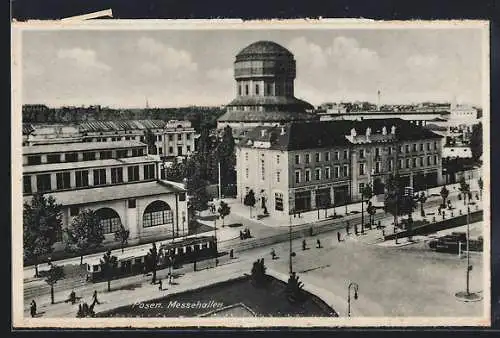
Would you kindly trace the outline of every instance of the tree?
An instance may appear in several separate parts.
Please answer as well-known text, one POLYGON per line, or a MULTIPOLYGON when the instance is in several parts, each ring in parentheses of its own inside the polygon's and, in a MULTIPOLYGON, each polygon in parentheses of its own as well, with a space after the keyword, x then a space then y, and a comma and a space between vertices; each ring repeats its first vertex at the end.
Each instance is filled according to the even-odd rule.
POLYGON ((391 213, 394 217, 394 226, 397 227, 398 223, 398 218, 401 214, 401 206, 400 208, 401 201, 400 199, 402 194, 402 190, 400 186, 401 184, 399 176, 397 174, 396 176, 390 175, 387 180, 387 188, 385 196, 384 207, 385 211, 391 213))
POLYGON ((118 260, 116 256, 112 255, 112 254, 111 250, 108 250, 103 256, 100 261, 100 264, 102 272, 107 282, 108 292, 111 292, 110 283, 114 275, 115 269, 117 268, 118 264, 118 260))
POLYGON ((152 280, 152 284, 156 284, 156 275, 157 267, 159 256, 156 244, 154 241, 147 255, 147 260, 149 267, 152 272, 153 276, 152 280))
POLYGON ((230 214, 230 208, 228 204, 226 202, 222 201, 220 203, 220 207, 218 208, 218 212, 220 217, 222 220, 222 226, 224 226, 224 218, 230 214))
POLYGON ((445 207, 446 207, 446 202, 447 198, 449 195, 449 190, 445 187, 447 186, 443 186, 440 192, 440 194, 443 200, 443 202, 442 206, 445 207))
POLYGON ((231 127, 227 126, 224 129, 221 141, 217 146, 217 153, 216 155, 219 162, 220 160, 221 180, 221 188, 230 184, 234 184, 236 179, 235 170, 235 165, 236 161, 235 154, 235 143, 231 127))
POLYGON ((464 176, 462 176, 459 181, 460 187, 459 185, 459 190, 461 194, 463 194, 464 205, 466 205, 466 199, 470 192, 470 188, 469 184, 467 184, 464 176))
POLYGON ((250 218, 252 218, 252 209, 255 205, 256 204, 256 200, 254 192, 252 189, 250 189, 244 198, 244 205, 249 206, 250 212, 250 218))
POLYGON ((299 279, 295 272, 292 272, 289 277, 287 284, 286 289, 287 298, 292 302, 300 301, 303 297, 303 287, 304 285, 299 279))
POLYGON ((482 200, 482 194, 484 186, 484 183, 481 177, 480 177, 477 182, 478 184, 478 185, 480 192, 480 197, 482 200))
POLYGON ((80 264, 83 264, 83 255, 89 250, 100 247, 104 239, 104 229, 97 214, 90 208, 79 213, 73 220, 70 226, 67 230, 69 250, 75 249, 80 252, 81 259, 80 264))
POLYGON ((361 229, 364 234, 364 226, 365 228, 364 219, 364 201, 365 199, 370 200, 373 195, 373 190, 371 186, 371 184, 366 184, 361 191, 361 200, 362 206, 361 204, 362 214, 362 219, 361 224, 362 222, 361 229))
POLYGON ((24 203, 23 208, 23 255, 25 260, 30 260, 34 261, 35 267, 35 277, 39 277, 38 266, 40 256, 46 255, 52 253, 53 249, 53 245, 57 240, 62 228, 61 211, 61 205, 57 204, 55 199, 51 196, 46 198, 41 194, 34 194, 30 203, 24 203))
POLYGON ((165 170, 165 178, 170 181, 177 182, 183 182, 184 179, 188 176, 187 173, 187 165, 186 161, 177 161, 177 159, 174 159, 173 163, 168 167, 165 170))
POLYGON ((267 282, 266 269, 263 258, 261 258, 254 262, 252 267, 251 274, 252 281, 255 286, 260 287, 265 286, 266 282, 267 282))
POLYGON ((156 143, 156 136, 152 131, 152 130, 148 128, 145 132, 145 142, 147 145, 149 155, 150 154, 157 154, 157 151, 155 143, 156 143))
POLYGON ((115 232, 114 234, 115 240, 120 242, 121 246, 121 250, 123 254, 124 251, 124 247, 128 244, 128 240, 130 235, 130 231, 125 229, 125 228, 121 223, 120 225, 120 229, 115 232))
POLYGON ((483 152, 482 125, 481 121, 479 124, 473 125, 469 144, 471 151, 473 160, 477 162, 480 158, 483 152))
POLYGON ((51 290, 51 304, 55 304, 54 297, 54 285, 60 280, 64 278, 64 271, 62 266, 59 266, 51 262, 50 269, 48 272, 48 274, 45 280, 48 285, 50 286, 51 290))

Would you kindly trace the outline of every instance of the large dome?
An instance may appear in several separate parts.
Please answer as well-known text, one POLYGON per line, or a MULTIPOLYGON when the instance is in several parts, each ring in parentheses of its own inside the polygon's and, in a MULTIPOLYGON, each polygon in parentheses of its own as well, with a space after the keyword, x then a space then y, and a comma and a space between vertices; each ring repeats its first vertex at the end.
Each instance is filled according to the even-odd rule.
POLYGON ((240 51, 236 56, 236 62, 246 60, 258 59, 277 58, 285 58, 294 59, 293 54, 288 50, 282 46, 274 42, 270 41, 258 41, 249 45, 240 51))

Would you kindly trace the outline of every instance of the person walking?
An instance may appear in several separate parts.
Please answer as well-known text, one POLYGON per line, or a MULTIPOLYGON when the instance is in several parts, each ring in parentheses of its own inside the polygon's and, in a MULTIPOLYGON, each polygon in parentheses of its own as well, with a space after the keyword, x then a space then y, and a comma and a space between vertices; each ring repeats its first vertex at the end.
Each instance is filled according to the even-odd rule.
POLYGON ((94 290, 93 297, 93 301, 95 301, 95 303, 100 304, 102 304, 98 301, 97 294, 97 290, 94 290))
POLYGON ((341 242, 341 237, 340 232, 337 232, 337 236, 338 242, 341 242))
POLYGON ((321 244, 320 239, 317 239, 316 244, 317 242, 317 248, 321 248, 321 244))
POLYGON ((163 280, 159 279, 159 288, 158 286, 159 291, 162 291, 162 281, 163 280))
POLYGON ((306 241, 305 238, 302 242, 302 250, 306 250, 306 241))
POLYGON ((276 257, 276 253, 274 247, 271 251, 272 260, 274 260, 276 257))
POLYGON ((346 228, 345 228, 346 230, 346 234, 349 235, 350 235, 350 229, 349 222, 346 222, 346 228))
POLYGON ((32 301, 30 305, 30 311, 31 317, 35 317, 36 316, 37 308, 35 300, 32 300, 32 301))

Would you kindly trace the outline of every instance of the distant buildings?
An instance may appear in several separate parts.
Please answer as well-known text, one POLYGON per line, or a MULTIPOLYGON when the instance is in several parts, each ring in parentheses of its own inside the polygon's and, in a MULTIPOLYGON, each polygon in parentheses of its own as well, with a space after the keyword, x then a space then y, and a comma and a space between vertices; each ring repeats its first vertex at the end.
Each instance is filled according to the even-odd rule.
POLYGON ((375 119, 359 121, 297 122, 275 127, 257 127, 251 131, 241 140, 236 149, 238 198, 242 201, 251 188, 259 200, 259 208, 265 206, 271 215, 284 218, 292 211, 307 211, 321 208, 327 205, 342 205, 347 202, 359 200, 361 191, 367 184, 371 183, 376 194, 383 194, 388 177, 392 174, 399 174, 403 186, 413 186, 417 191, 442 184, 441 149, 441 136, 421 127, 400 119, 375 119))
POLYGON ((226 112, 218 119, 217 128, 222 129, 227 126, 231 127, 235 136, 239 138, 249 129, 258 126, 271 126, 278 125, 293 121, 307 121, 317 119, 311 113, 314 107, 305 101, 295 98, 294 93, 294 80, 296 76, 296 63, 292 53, 280 45, 270 41, 258 41, 247 46, 237 54, 234 64, 234 75, 236 82, 236 98, 226 105, 226 112))
MULTIPOLYGON (((24 201, 29 203, 33 194, 37 192, 52 196, 63 206, 62 213, 63 229, 67 228, 75 217, 84 209, 93 209, 99 217, 104 230, 107 244, 115 241, 114 234, 121 226, 130 231, 130 243, 145 239, 165 238, 185 235, 188 230, 188 219, 186 195, 185 190, 179 185, 162 180, 161 165, 157 156, 147 155, 147 145, 135 140, 109 142, 87 142, 41 145, 36 145, 23 147, 23 191, 24 201)), ((61 249, 65 239, 62 232, 58 236, 61 249)))

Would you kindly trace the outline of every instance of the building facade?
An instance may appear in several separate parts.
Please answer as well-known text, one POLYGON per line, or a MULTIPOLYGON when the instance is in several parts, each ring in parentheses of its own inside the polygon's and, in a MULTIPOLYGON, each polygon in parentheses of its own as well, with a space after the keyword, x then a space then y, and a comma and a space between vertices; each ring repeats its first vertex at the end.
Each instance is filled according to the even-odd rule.
MULTIPOLYGON (((147 155, 147 147, 144 143, 130 140, 126 141, 56 144, 23 147, 23 188, 24 202, 30 203, 33 194, 38 193, 54 197, 57 203, 62 205, 62 217, 63 229, 67 228, 75 217, 84 209, 93 209, 99 217, 105 233, 105 244, 115 241, 114 234, 121 226, 130 231, 130 243, 148 240, 182 236, 188 233, 188 219, 186 195, 183 187, 161 179, 160 170, 160 162, 156 156, 147 155)), ((60 242, 55 248, 62 248, 65 240, 63 231, 59 236, 60 242)))
POLYGON ((161 153, 159 150, 159 155, 163 155, 167 157, 182 157, 191 155, 195 150, 195 129, 191 125, 191 121, 167 121, 164 126, 163 133, 163 143, 161 153))
POLYGON ((238 197, 242 203, 249 190, 253 190, 259 201, 258 207, 267 209, 271 215, 278 217, 287 217, 291 211, 307 211, 334 205, 338 206, 360 200, 362 189, 368 184, 372 185, 376 195, 384 194, 386 181, 392 175, 399 175, 402 186, 410 186, 417 190, 421 190, 442 184, 441 153, 441 136, 421 127, 399 119, 382 120, 314 122, 304 123, 290 123, 280 127, 258 127, 251 131, 236 147, 238 197))
POLYGON ((229 125, 239 139, 240 132, 258 126, 272 126, 282 124, 291 121, 301 121, 314 120, 315 116, 311 113, 314 107, 308 103, 294 97, 294 82, 296 75, 296 62, 292 53, 280 45, 270 41, 258 41, 242 49, 236 56, 234 64, 234 76, 236 83, 236 98, 226 106, 226 112, 218 120, 217 128, 222 129, 229 125))

